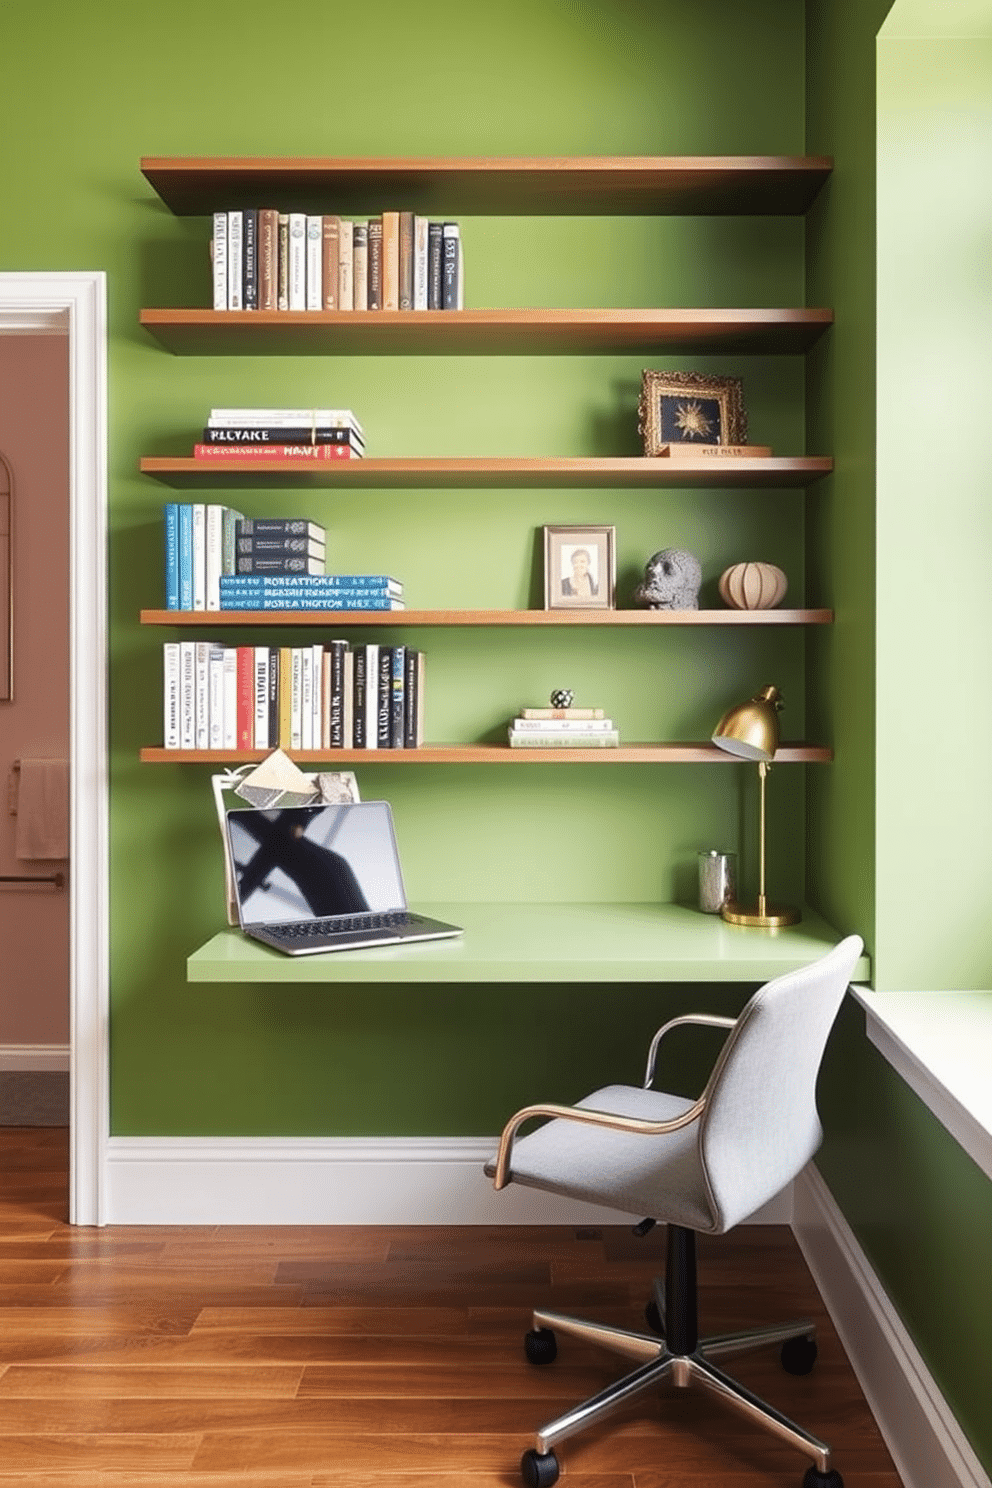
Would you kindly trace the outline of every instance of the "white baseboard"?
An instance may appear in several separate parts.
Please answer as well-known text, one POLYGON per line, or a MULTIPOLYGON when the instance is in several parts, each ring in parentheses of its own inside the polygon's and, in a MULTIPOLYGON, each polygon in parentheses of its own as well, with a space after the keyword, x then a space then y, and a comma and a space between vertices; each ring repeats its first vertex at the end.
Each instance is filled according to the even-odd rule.
MULTIPOLYGON (((630 1216, 513 1185, 497 1194, 482 1169, 496 1149, 496 1138, 113 1138, 108 1139, 104 1222, 112 1224, 251 1224, 258 1225, 317 1224, 631 1224, 630 1216)), ((791 1219, 791 1192, 753 1217, 755 1222, 788 1224, 791 1219)))
POLYGON ((69 1068, 70 1047, 66 1044, 16 1044, 12 1045, 0 1045, 0 1073, 68 1072, 69 1068))
POLYGON ((817 1169, 810 1165, 795 1182, 793 1230, 906 1488, 992 1488, 989 1479, 817 1169))

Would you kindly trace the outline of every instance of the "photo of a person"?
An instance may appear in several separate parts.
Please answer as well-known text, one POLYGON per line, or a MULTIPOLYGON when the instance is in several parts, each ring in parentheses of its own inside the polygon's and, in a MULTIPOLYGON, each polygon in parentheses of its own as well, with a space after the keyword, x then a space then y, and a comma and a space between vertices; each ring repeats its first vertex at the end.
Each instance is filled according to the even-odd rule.
POLYGON ((587 547, 575 547, 570 550, 566 547, 562 549, 563 570, 567 564, 567 571, 563 571, 561 579, 561 595, 567 598, 592 598, 599 594, 593 557, 587 547))

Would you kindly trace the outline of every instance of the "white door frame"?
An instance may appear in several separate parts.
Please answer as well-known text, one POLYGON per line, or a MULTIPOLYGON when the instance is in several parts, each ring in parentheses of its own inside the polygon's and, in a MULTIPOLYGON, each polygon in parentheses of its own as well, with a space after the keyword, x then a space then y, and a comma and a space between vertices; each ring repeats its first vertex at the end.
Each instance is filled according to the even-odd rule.
POLYGON ((97 1226, 105 1222, 106 1145, 109 1133, 109 1047, 107 677, 107 599, 106 574, 107 492, 106 276, 101 272, 0 272, 0 334, 59 334, 68 336, 69 375, 70 585, 70 1127, 70 1223, 97 1226))

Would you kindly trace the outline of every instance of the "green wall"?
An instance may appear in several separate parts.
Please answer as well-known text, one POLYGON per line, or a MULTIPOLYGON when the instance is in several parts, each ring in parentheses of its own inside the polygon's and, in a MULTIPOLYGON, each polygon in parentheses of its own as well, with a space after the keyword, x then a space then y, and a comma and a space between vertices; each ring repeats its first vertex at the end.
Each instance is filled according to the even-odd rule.
MULTIPOLYGON (((876 35, 890 4, 851 0, 807 7, 807 149, 836 155, 830 194, 810 220, 807 252, 810 298, 835 304, 837 321, 829 352, 810 363, 813 428, 828 431, 837 466, 830 499, 807 523, 811 587, 820 562, 832 564, 845 615, 809 669, 811 716, 823 709, 835 726, 836 763, 809 791, 810 894, 835 923, 854 922, 871 939, 875 987, 883 990, 988 987, 988 774, 966 734, 988 738, 986 583, 978 570, 989 553, 989 517, 976 469, 985 426, 972 401, 987 382, 988 293, 984 262, 989 207, 988 42, 894 39, 907 25, 921 37, 969 7, 897 3, 878 43, 878 260, 876 269, 876 35), (950 701, 948 723, 931 745, 916 744, 913 731, 933 698, 950 701), (950 406, 957 436, 940 440, 932 420, 950 406)), ((828 1050, 819 1091, 826 1138, 816 1163, 985 1468, 992 1466, 992 1436, 987 1397, 987 1341, 992 1321, 986 1238, 992 1230, 992 1185, 866 1038, 861 1010, 848 1003, 828 1050)))
MULTIPOLYGON (((187 452, 210 404, 346 404, 359 412, 373 454, 634 454, 641 358, 172 358, 138 327, 140 307, 208 304, 208 220, 173 218, 140 176, 140 155, 802 153, 803 143, 803 11, 794 0, 598 4, 561 0, 511 0, 500 7, 379 4, 367 43, 342 34, 341 8, 302 2, 293 13, 300 44, 286 44, 268 3, 132 7, 97 4, 5 6, 5 269, 106 268, 110 325, 110 561, 112 813, 112 1129, 114 1133, 487 1133, 523 1098, 574 1094, 633 1054, 612 994, 473 987, 442 991, 188 987, 184 958, 222 925, 221 858, 205 766, 141 766, 137 750, 161 739, 160 646, 169 633, 139 627, 139 608, 161 604, 163 488, 136 473, 140 455, 187 452)), ((744 768, 399 768, 375 763, 358 771, 362 795, 392 800, 412 899, 691 899, 697 848, 724 844, 751 856, 752 784, 744 768)), ((438 492, 295 495, 231 494, 246 512, 313 516, 327 523, 333 563, 402 576, 410 606, 523 606, 539 597, 538 534, 543 523, 615 522, 622 604, 654 549, 684 544, 702 557, 708 602, 725 565, 752 556, 781 563, 802 603, 804 518, 797 493, 438 492)), ((563 683, 615 715, 626 739, 706 737, 725 706, 774 679, 787 698, 786 734, 804 735, 803 635, 579 632, 417 633, 428 653, 427 737, 436 740, 498 740, 509 716, 563 683)), ((795 219, 464 219, 468 305, 802 305, 803 223, 795 219)), ((803 359, 650 359, 648 363, 744 375, 752 438, 787 453, 803 451, 803 359)), ((802 898, 803 771, 781 768, 770 789, 770 894, 802 898)), ((632 1027, 654 1028, 684 995, 675 988, 622 993, 632 1027)))

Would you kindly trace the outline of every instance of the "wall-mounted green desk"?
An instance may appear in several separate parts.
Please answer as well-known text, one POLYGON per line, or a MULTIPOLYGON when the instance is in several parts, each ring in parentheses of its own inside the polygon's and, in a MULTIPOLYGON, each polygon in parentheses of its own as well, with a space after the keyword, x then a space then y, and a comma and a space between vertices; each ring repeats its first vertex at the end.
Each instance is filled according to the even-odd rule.
MULTIPOLYGON (((646 903, 538 904, 446 903, 415 906, 422 912, 465 927, 464 936, 454 939, 291 958, 247 939, 236 928, 220 932, 187 959, 189 982, 265 983, 510 982, 760 982, 818 959, 841 937, 813 911, 806 911, 800 924, 774 931, 731 926, 716 917, 679 905, 646 903)), ((854 973, 860 982, 870 977, 870 962, 863 956, 854 973)))

